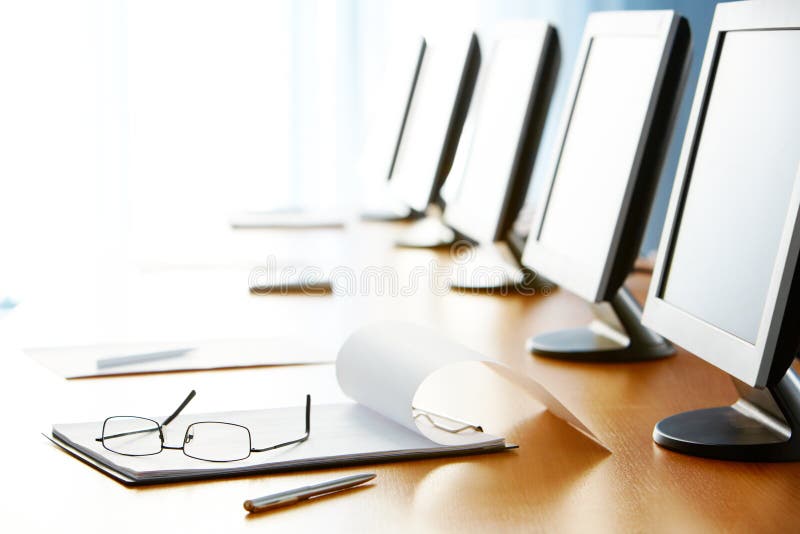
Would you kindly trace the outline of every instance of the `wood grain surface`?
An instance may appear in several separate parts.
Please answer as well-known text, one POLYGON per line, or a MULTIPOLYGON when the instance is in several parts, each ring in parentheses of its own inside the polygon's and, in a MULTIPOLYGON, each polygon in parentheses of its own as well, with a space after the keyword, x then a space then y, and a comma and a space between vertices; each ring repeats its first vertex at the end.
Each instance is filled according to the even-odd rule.
MULTIPOLYGON (((800 529, 800 464, 731 463, 686 457, 661 449, 651 441, 652 427, 660 418, 682 411, 733 402, 736 395, 727 375, 680 349, 678 356, 655 362, 624 364, 569 363, 530 356, 523 345, 531 334, 587 323, 591 315, 585 302, 561 289, 546 295, 493 295, 451 292, 430 282, 430 272, 453 264, 448 251, 396 250, 391 241, 404 224, 353 224, 345 230, 297 231, 244 231, 231 235, 232 244, 206 263, 117 262, 100 258, 61 265, 53 279, 1 321, 3 366, 0 379, 4 426, 0 444, 3 460, 3 531, 108 533, 143 532, 509 532, 788 532, 800 529), (169 410, 193 387, 199 393, 188 411, 200 412, 300 404, 306 392, 318 403, 345 401, 336 384, 333 365, 296 366, 64 381, 23 355, 20 346, 130 340, 167 340, 298 335, 337 345, 357 326, 382 318, 407 320, 430 326, 541 381, 608 444, 610 454, 548 413, 520 389, 495 376, 468 369, 436 390, 441 402, 520 446, 516 451, 490 455, 415 461, 129 489, 64 454, 40 436, 55 422, 89 421, 120 413, 160 414, 169 410), (348 291, 323 295, 251 295, 247 286, 253 268, 272 257, 282 262, 301 262, 354 273, 359 282, 348 291), (262 515, 247 516, 241 505, 245 499, 366 470, 378 473, 374 484, 262 515), (363 272, 396 272, 397 287, 364 287, 363 272), (427 270, 415 287, 407 281, 421 266, 427 270)), ((644 298, 649 276, 636 273, 627 283, 638 299, 644 298)))

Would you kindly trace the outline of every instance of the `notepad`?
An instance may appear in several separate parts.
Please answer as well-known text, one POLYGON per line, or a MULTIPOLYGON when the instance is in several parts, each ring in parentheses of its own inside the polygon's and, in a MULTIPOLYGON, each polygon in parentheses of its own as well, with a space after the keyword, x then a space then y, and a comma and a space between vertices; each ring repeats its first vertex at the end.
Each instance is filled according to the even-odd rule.
MULTIPOLYGON (((503 438, 472 427, 453 432, 464 425, 439 413, 420 417, 424 409, 414 405, 417 391, 431 374, 451 364, 469 361, 489 366, 523 386, 555 415, 596 441, 595 435, 540 384, 529 376, 516 374, 500 363, 455 343, 426 328, 406 323, 386 322, 367 326, 352 334, 339 351, 336 368, 339 385, 352 402, 320 405, 312 404, 310 436, 306 441, 290 447, 259 453, 237 462, 213 463, 190 458, 175 450, 165 450, 153 456, 129 457, 108 451, 94 439, 101 435, 102 422, 55 424, 52 430, 52 441, 68 452, 125 484, 138 485, 333 466, 504 451, 514 447, 503 438)), ((240 424, 250 429, 254 447, 264 447, 295 437, 303 432, 304 406, 205 414, 182 414, 165 428, 165 445, 180 445, 186 428, 192 422, 211 420, 240 424)), ((152 419, 163 421, 164 415, 152 419)))

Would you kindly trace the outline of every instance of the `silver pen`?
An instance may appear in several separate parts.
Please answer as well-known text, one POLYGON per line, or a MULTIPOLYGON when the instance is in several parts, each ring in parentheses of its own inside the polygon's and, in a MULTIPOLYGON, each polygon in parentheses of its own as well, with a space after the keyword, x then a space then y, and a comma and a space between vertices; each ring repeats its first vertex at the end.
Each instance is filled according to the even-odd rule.
POLYGON ((293 504, 312 497, 354 487, 374 479, 376 475, 372 473, 349 476, 314 485, 302 487, 249 500, 247 500, 243 503, 244 507, 248 512, 253 513, 264 511, 274 508, 293 504))

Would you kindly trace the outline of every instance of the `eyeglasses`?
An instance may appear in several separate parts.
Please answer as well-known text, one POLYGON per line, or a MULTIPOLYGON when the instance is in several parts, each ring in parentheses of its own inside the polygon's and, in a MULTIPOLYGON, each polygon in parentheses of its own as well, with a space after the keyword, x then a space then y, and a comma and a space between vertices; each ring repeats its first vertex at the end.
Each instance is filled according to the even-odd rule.
POLYGON ((247 427, 237 424, 219 421, 201 421, 192 423, 187 427, 181 446, 169 446, 164 444, 164 428, 174 420, 195 396, 196 393, 193 389, 176 410, 160 424, 155 420, 133 416, 115 416, 107 418, 103 424, 101 436, 95 440, 101 442, 104 448, 117 454, 128 456, 148 456, 157 454, 165 450, 181 450, 187 456, 200 460, 212 462, 228 462, 244 460, 254 452, 264 452, 304 442, 310 437, 310 418, 311 396, 306 394, 305 419, 305 432, 303 436, 293 440, 262 448, 253 448, 251 434, 247 427))

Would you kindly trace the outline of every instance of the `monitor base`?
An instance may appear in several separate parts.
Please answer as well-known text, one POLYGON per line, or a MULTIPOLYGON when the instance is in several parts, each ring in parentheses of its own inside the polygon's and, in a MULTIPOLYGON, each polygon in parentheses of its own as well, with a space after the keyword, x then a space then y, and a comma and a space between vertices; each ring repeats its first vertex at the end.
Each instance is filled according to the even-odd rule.
POLYGON ((791 367, 779 382, 765 390, 758 390, 741 383, 736 384, 741 396, 737 402, 730 406, 698 410, 677 414, 660 421, 654 428, 653 439, 659 445, 670 450, 684 454, 721 460, 779 462, 800 460, 800 378, 791 367))
POLYGON ((456 291, 478 291, 493 292, 497 291, 504 292, 508 292, 512 291, 522 283, 521 276, 517 277, 507 273, 499 273, 494 275, 491 279, 479 280, 466 280, 454 279, 449 281, 449 288, 456 291))
POLYGON ((457 242, 457 236, 454 230, 442 223, 438 218, 430 217, 425 217, 414 223, 400 236, 395 241, 396 246, 404 248, 435 248, 448 247, 457 242))
POLYGON ((664 358, 675 354, 675 350, 669 342, 641 324, 641 308, 624 285, 609 303, 595 304, 594 311, 597 318, 587 327, 571 329, 541 334, 529 339, 527 343, 528 350, 538 356, 565 360, 597 362, 620 362, 643 361, 664 358))
POLYGON ((494 295, 520 294, 531 295, 541 292, 546 295, 554 288, 554 283, 520 266, 516 258, 507 243, 499 241, 488 244, 475 245, 468 250, 463 252, 463 259, 455 258, 454 276, 449 280, 449 287, 455 291, 475 293, 479 292, 494 295))
POLYGON ((396 205, 391 205, 381 206, 377 205, 363 208, 360 212, 359 216, 362 221, 371 222, 393 222, 414 220, 422 217, 422 214, 404 206, 396 205))

